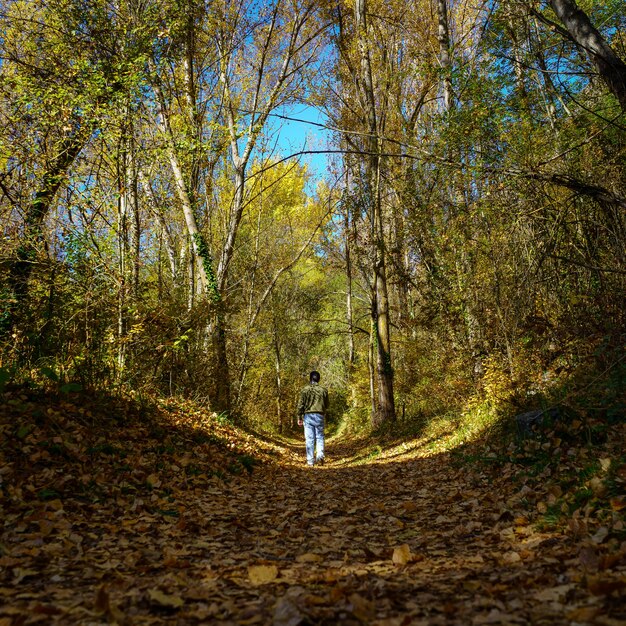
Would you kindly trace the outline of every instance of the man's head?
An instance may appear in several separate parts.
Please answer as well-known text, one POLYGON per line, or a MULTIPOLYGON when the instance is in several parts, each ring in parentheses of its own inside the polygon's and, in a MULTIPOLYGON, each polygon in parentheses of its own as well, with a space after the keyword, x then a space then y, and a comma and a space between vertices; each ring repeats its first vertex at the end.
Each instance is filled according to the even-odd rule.
POLYGON ((316 371, 312 371, 310 374, 310 382, 313 383, 319 383, 320 379, 320 373, 316 371))

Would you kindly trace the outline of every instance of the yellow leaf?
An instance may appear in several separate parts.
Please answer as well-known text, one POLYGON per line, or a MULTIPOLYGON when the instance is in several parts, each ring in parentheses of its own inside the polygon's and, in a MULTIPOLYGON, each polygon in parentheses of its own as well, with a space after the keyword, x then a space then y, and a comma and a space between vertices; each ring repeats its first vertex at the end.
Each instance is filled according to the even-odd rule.
POLYGON ((411 561, 412 555, 410 548, 407 544, 403 544, 395 548, 392 557, 392 562, 397 565, 405 565, 411 561))
POLYGON ((278 577, 278 568, 274 565, 252 565, 248 567, 248 575, 251 583, 256 586, 272 582, 278 577))
POLYGON ((323 557, 321 555, 312 553, 307 553, 296 556, 296 562, 301 563, 308 563, 319 562, 323 561, 323 557))
POLYGON ((184 601, 181 597, 172 595, 166 594, 161 591, 157 589, 148 590, 148 595, 151 600, 155 603, 161 606, 172 608, 179 608, 184 605, 184 601))

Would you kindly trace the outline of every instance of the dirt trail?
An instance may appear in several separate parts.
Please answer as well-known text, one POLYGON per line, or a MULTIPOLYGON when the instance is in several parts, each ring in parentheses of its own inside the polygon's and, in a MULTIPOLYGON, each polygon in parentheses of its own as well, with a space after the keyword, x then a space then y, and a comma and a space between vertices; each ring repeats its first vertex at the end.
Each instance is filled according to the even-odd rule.
MULTIPOLYGON (((621 623, 608 617, 611 612, 618 618, 618 601, 604 603, 581 586, 580 563, 565 563, 560 556, 568 552, 567 537, 536 533, 524 518, 513 518, 485 480, 453 469, 447 458, 381 460, 370 464, 340 467, 345 462, 330 445, 330 456, 335 460, 323 468, 302 468, 302 456, 280 471, 274 469, 256 474, 248 484, 235 486, 222 503, 227 510, 216 510, 203 520, 208 550, 216 554, 219 562, 212 561, 213 617, 229 618, 233 623, 316 624, 357 623, 392 624, 500 624, 621 623), (257 576, 262 584, 251 588, 249 580, 257 576)), ((203 510, 211 509, 211 493, 201 499, 203 510)))
POLYGON ((216 477, 205 487, 176 493, 183 510, 175 517, 137 498, 131 510, 118 510, 118 517, 100 517, 95 509, 65 510, 52 503, 48 514, 66 524, 67 535, 46 537, 46 521, 38 519, 34 535, 4 533, 7 541, 26 541, 24 551, 51 540, 55 544, 23 567, 12 561, 12 577, 0 589, 0 624, 62 623, 67 624, 218 624, 294 626, 301 624, 376 624, 380 626, 415 624, 624 624, 623 596, 605 590, 595 596, 585 571, 594 554, 577 554, 566 535, 539 533, 527 518, 514 512, 519 496, 504 493, 485 476, 454 467, 447 456, 382 458, 355 465, 349 444, 329 443, 329 463, 321 468, 305 468, 303 446, 284 447, 277 463, 257 467, 251 475, 224 482, 216 477))

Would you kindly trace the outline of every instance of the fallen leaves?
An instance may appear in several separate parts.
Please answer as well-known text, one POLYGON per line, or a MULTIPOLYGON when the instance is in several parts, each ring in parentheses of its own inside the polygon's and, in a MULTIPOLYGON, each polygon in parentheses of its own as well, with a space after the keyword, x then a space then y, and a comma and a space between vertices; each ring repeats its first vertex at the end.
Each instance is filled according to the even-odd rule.
MULTIPOLYGON (((561 528, 540 524, 545 516, 568 510, 570 493, 567 483, 521 477, 511 462, 495 477, 471 466, 455 469, 447 456, 386 460, 382 454, 372 465, 350 464, 350 448, 345 449, 341 468, 330 463, 321 473, 302 472, 302 450, 295 458, 287 448, 271 447, 211 418, 193 405, 166 403, 150 418, 129 415, 124 408, 108 411, 56 403, 32 417, 38 406, 27 398, 0 425, 8 443, 0 444, 0 504, 4 523, 0 538, 0 625, 19 623, 202 623, 289 626, 312 623, 396 626, 456 623, 473 624, 593 622, 598 619, 621 620, 626 589, 626 545, 620 530, 626 498, 621 490, 626 466, 614 452, 588 461, 590 469, 579 481, 586 490, 561 528), (267 462, 250 474, 251 461, 253 451, 267 462), (596 499, 608 493, 602 507, 596 499)), ((340 456, 338 444, 332 441, 329 456, 340 456)), ((559 437, 559 447, 566 449, 566 437, 559 437)))

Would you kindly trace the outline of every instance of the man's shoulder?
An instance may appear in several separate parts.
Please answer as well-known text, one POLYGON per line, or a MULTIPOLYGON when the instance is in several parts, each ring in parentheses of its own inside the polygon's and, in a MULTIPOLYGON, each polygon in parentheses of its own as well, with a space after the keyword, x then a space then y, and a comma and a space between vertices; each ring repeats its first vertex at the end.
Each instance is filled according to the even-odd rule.
POLYGON ((301 392, 303 393, 309 390, 313 389, 321 391, 325 393, 328 393, 328 389, 324 386, 318 383, 310 383, 301 388, 301 392))

